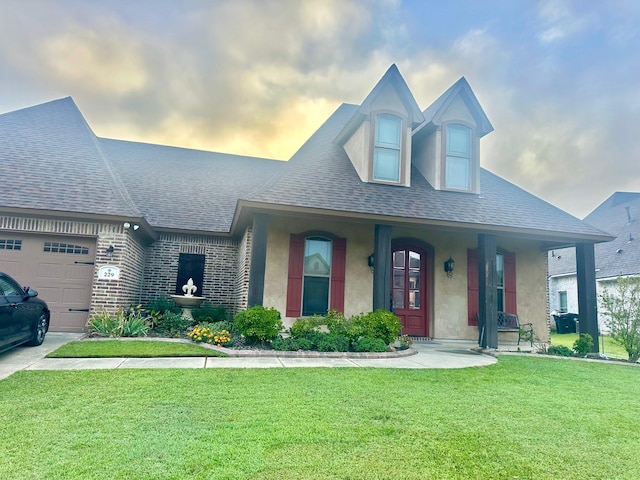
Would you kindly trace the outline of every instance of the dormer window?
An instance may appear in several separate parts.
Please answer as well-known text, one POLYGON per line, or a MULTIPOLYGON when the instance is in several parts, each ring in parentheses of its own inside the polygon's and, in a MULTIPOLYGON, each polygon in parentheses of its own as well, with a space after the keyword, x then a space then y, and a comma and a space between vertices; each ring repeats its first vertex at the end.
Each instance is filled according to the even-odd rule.
POLYGON ((471 128, 460 124, 450 124, 446 126, 445 139, 446 150, 445 165, 445 188, 450 189, 467 191, 471 190, 472 173, 471 128))
POLYGON ((379 114, 375 116, 375 131, 373 161, 373 180, 377 181, 399 183, 400 181, 401 153, 401 143, 402 121, 399 117, 389 114, 379 114))

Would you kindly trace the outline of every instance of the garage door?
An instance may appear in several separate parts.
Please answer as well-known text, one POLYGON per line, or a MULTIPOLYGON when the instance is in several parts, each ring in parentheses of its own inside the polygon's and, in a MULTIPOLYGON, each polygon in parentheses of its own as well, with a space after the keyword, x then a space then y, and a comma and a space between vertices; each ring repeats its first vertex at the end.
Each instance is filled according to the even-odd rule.
POLYGON ((46 301, 51 311, 51 319, 50 330, 61 332, 81 332, 87 321, 91 298, 95 256, 95 239, 91 238, 20 234, 0 232, 0 270, 12 276, 23 285, 27 285, 37 290, 40 298, 46 301))

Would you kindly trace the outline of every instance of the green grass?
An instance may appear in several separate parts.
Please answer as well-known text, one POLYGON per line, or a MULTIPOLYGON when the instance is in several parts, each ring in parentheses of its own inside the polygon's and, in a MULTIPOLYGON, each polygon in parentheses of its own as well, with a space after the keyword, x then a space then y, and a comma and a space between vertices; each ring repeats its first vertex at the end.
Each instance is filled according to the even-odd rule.
POLYGON ((184 343, 140 340, 125 341, 121 340, 102 340, 100 341, 77 341, 68 343, 46 356, 53 358, 85 358, 108 357, 139 357, 143 358, 156 357, 187 357, 191 356, 204 357, 226 357, 226 354, 202 347, 201 345, 184 343))
MULTIPOLYGON (((608 357, 628 360, 628 355, 623 347, 608 336, 600 336, 600 352, 604 352, 608 357), (604 350, 603 347, 603 341, 604 343, 604 350)), ((574 333, 564 334, 551 333, 551 345, 563 345, 571 348, 578 337, 578 334, 574 333)))
POLYGON ((0 382, 0 479, 21 479, 318 479, 640 479, 640 431, 637 427, 640 416, 640 369, 636 367, 528 356, 501 356, 498 363, 487 367, 451 370, 419 370, 336 368, 53 371, 20 371, 0 382))

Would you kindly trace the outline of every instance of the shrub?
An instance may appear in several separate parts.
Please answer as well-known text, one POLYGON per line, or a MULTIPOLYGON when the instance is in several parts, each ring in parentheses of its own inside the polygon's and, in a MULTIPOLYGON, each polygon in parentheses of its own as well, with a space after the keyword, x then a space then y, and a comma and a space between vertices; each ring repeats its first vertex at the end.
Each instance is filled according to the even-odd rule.
POLYGON ((263 343, 269 342, 276 338, 283 328, 280 313, 272 307, 267 309, 262 306, 254 306, 248 309, 238 312, 235 317, 234 322, 239 333, 246 337, 249 342, 254 343, 262 342, 263 343))
POLYGON ((322 332, 318 332, 312 336, 312 341, 316 349, 321 352, 344 352, 349 351, 350 342, 348 337, 322 332))
POLYGON ((356 334, 360 337, 370 337, 380 339, 387 345, 394 341, 400 332, 402 327, 400 319, 392 313, 385 310, 380 309, 373 312, 363 315, 352 317, 353 326, 352 335, 356 334))
POLYGON ((593 339, 591 335, 587 333, 583 333, 585 334, 580 334, 579 338, 575 341, 573 345, 573 349, 578 356, 584 356, 591 352, 591 349, 593 345, 593 339))
POLYGON ((89 332, 94 334, 112 337, 128 337, 145 336, 149 330, 151 325, 145 314, 144 310, 139 305, 126 310, 119 309, 115 315, 104 312, 93 317, 89 320, 87 325, 89 332))
POLYGON ((192 325, 191 321, 185 318, 179 313, 174 313, 170 311, 166 311, 154 319, 155 326, 154 327, 154 331, 161 335, 175 338, 182 337, 187 329, 192 325))
POLYGON ((191 312, 195 322, 199 323, 206 322, 214 322, 227 321, 229 318, 226 307, 222 305, 217 305, 215 306, 207 303, 202 303, 199 307, 193 308, 191 312))
POLYGON ((378 338, 367 337, 363 337, 354 344, 353 350, 357 352, 383 352, 387 351, 387 344, 382 340, 378 338))
POLYGON ((619 277, 616 281, 614 291, 606 291, 600 295, 600 300, 603 314, 609 317, 608 322, 611 338, 622 346, 627 352, 629 361, 635 363, 640 357, 640 278, 625 278, 619 277))
POLYGON ((548 355, 555 355, 569 357, 573 355, 573 351, 568 347, 564 345, 550 345, 547 350, 548 355))
POLYGON ((272 341, 273 350, 287 351, 310 350, 313 348, 313 343, 306 338, 297 338, 291 337, 285 338, 279 337, 272 341))
POLYGON ((329 333, 336 335, 348 336, 348 331, 352 323, 346 319, 342 313, 334 310, 330 310, 324 318, 324 322, 327 326, 329 333))
POLYGON ((156 298, 150 299, 145 308, 146 311, 153 315, 155 312, 160 313, 171 312, 175 313, 179 313, 181 310, 173 301, 165 297, 158 297, 156 298))
POLYGON ((289 330, 291 337, 296 338, 303 338, 312 333, 319 331, 319 327, 325 323, 324 317, 318 316, 310 316, 312 317, 301 318, 297 319, 293 324, 289 330))
POLYGON ((188 334, 188 337, 195 342, 202 342, 212 344, 219 346, 231 346, 232 342, 231 334, 226 330, 221 330, 217 331, 205 326, 196 325, 188 334))

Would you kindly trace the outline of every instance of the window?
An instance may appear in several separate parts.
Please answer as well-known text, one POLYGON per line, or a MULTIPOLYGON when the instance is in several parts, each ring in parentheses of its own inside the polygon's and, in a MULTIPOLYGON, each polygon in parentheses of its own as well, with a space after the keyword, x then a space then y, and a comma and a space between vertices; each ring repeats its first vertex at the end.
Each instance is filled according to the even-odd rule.
POLYGON ((0 239, 0 250, 21 250, 21 248, 22 240, 2 239, 0 239))
POLYGON ((559 294, 559 309, 560 313, 566 313, 568 312, 567 301, 567 292, 565 291, 560 291, 559 294))
POLYGON ((302 316, 323 315, 327 313, 329 305, 329 296, 331 272, 331 261, 332 241, 325 238, 317 237, 310 237, 305 240, 305 247, 303 277, 302 316))
POLYGON ((446 126, 446 142, 445 187, 450 189, 467 190, 471 190, 471 129, 463 125, 454 124, 446 126))
POLYGON ((496 280, 497 288, 497 311, 505 311, 504 306, 505 292, 504 285, 504 255, 501 253, 496 253, 496 266, 497 276, 496 280))
POLYGON ((176 281, 175 294, 180 295, 184 294, 182 287, 187 284, 189 278, 192 278, 195 285, 198 289, 195 294, 197 296, 202 296, 205 261, 205 255, 199 254, 194 254, 180 253, 179 256, 178 272, 176 281))
POLYGON ((346 239, 337 237, 328 232, 312 232, 290 235, 289 258, 287 289, 286 316, 295 318, 304 315, 323 314, 330 310, 344 312, 344 302, 346 259, 346 239))
POLYGON ((54 253, 77 254, 83 254, 85 255, 89 253, 89 248, 84 246, 65 243, 52 242, 44 241, 44 252, 54 253))
POLYGON ((375 136, 373 166, 373 179, 378 181, 395 182, 400 182, 401 149, 401 128, 402 122, 400 118, 393 115, 385 114, 380 114, 375 116, 375 136))

